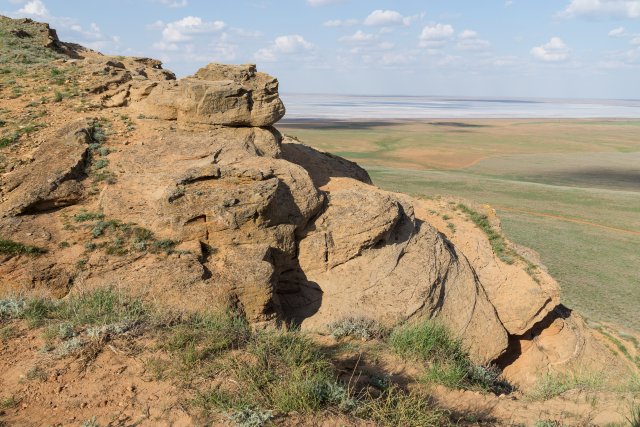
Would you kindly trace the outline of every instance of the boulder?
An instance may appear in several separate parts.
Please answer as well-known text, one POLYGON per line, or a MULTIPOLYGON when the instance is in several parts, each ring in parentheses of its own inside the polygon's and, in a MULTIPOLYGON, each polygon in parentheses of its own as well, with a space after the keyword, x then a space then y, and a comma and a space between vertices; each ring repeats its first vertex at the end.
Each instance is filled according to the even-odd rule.
POLYGON ((324 212, 309 224, 299 244, 299 270, 287 272, 281 276, 279 301, 292 322, 298 323, 305 329, 324 329, 333 321, 356 315, 376 320, 388 326, 416 318, 436 318, 462 338, 474 360, 480 363, 490 363, 507 349, 507 333, 465 257, 448 241, 429 224, 416 220, 410 199, 385 192, 343 177, 340 187, 330 189, 327 206, 324 212))
POLYGON ((199 126, 210 126, 214 125, 233 126, 267 127, 273 125, 285 115, 285 107, 278 95, 278 80, 264 73, 257 72, 255 65, 235 65, 209 64, 190 77, 182 79, 178 82, 158 82, 144 97, 138 98, 138 105, 134 102, 134 110, 145 116, 177 121, 182 128, 189 129, 199 126))

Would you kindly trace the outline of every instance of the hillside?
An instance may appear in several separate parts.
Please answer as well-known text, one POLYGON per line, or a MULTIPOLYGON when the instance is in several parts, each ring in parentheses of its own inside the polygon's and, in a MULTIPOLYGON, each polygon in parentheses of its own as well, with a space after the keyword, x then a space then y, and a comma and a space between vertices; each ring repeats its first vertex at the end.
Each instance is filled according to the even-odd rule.
POLYGON ((195 424, 284 425, 507 425, 564 419, 574 424, 623 422, 640 388, 632 358, 608 349, 575 312, 559 304, 559 287, 532 251, 512 245, 502 233, 493 209, 459 200, 420 200, 374 187, 367 172, 356 164, 283 136, 274 126, 285 114, 276 79, 249 65, 210 64, 181 81, 154 59, 107 56, 60 40, 46 24, 1 17, 0 174, 0 405, 0 420, 11 425, 191 425, 195 424))

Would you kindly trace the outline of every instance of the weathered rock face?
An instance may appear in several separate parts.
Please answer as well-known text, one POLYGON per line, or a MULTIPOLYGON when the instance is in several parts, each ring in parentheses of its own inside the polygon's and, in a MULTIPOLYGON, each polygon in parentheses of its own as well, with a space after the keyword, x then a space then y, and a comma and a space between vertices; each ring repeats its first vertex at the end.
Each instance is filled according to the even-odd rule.
POLYGON ((11 170, 0 175, 0 235, 49 250, 38 258, 12 254, 0 257, 0 293, 45 291, 60 297, 77 289, 115 284, 177 310, 205 310, 228 302, 237 305, 253 323, 295 323, 304 329, 325 330, 328 323, 350 316, 366 316, 390 326, 420 318, 438 319, 461 337, 477 363, 499 361, 507 373, 527 384, 529 377, 548 368, 579 360, 589 349, 586 328, 570 316, 557 317, 558 285, 542 270, 533 277, 525 272, 523 262, 508 266, 495 257, 485 236, 470 223, 460 223, 456 236, 447 236, 423 202, 375 188, 365 170, 350 161, 312 149, 292 139, 284 139, 272 125, 285 115, 276 79, 257 71, 253 65, 234 66, 211 64, 181 81, 155 61, 143 58, 116 60, 83 50, 82 66, 91 71, 86 103, 91 112, 69 108, 51 131, 31 151, 23 150, 11 170), (111 123, 105 145, 97 140, 87 118, 97 116, 111 123), (152 245, 173 247, 168 253, 148 250, 152 245))
POLYGON ((28 169, 21 169, 0 177, 0 217, 12 216, 49 210, 75 204, 81 200, 84 192, 83 187, 79 182, 84 176, 85 164, 91 138, 90 127, 85 120, 61 128, 54 137, 43 144, 33 155, 34 161, 28 169))
POLYGON ((410 199, 381 191, 349 180, 330 190, 327 209, 308 227, 299 245, 300 271, 297 275, 300 292, 296 294, 291 291, 295 278, 288 278, 288 292, 280 297, 286 308, 285 312, 302 324, 303 328, 320 329, 335 320, 353 315, 376 319, 390 326, 415 317, 438 318, 465 339, 475 359, 482 363, 488 363, 504 352, 507 347, 507 334, 472 269, 464 257, 430 225, 416 219, 410 199))
POLYGON ((182 126, 197 125, 248 126, 260 127, 271 126, 285 115, 284 105, 278 96, 278 80, 266 74, 257 72, 255 65, 241 65, 237 66, 217 64, 211 64, 199 70, 194 76, 181 80, 179 86, 168 83, 160 84, 150 92, 149 97, 138 108, 147 114, 167 119, 176 119, 182 126))

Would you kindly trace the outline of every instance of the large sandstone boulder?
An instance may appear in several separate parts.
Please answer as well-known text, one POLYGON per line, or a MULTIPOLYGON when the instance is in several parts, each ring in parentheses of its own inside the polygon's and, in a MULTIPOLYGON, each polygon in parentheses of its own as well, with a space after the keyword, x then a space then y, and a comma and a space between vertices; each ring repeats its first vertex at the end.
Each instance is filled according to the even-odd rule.
POLYGON ((176 84, 165 82, 159 84, 134 108, 142 114, 165 119, 175 119, 183 127, 203 125, 243 126, 265 127, 273 125, 285 115, 285 107, 278 95, 278 80, 264 73, 257 72, 255 65, 232 65, 210 64, 198 71, 195 75, 181 80, 176 84))
POLYGON ((299 270, 288 272, 282 276, 286 291, 279 296, 285 312, 305 329, 324 329, 333 321, 352 316, 360 316, 375 319, 389 326, 417 317, 437 318, 464 339, 474 359, 480 363, 489 363, 507 349, 507 334, 499 320, 495 311, 465 258, 429 224, 416 220, 411 201, 407 198, 384 192, 350 179, 343 179, 338 186, 330 186, 327 209, 309 225, 299 244, 299 270))

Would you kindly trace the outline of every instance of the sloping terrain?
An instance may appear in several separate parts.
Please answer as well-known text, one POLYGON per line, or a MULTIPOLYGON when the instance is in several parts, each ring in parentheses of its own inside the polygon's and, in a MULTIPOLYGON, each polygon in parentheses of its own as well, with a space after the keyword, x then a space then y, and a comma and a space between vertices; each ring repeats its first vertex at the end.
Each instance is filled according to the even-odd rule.
MULTIPOLYGON (((501 395, 514 389, 533 390, 541 379, 586 370, 621 379, 628 391, 635 367, 606 349, 576 314, 559 305, 559 287, 532 253, 507 242, 491 209, 445 203, 457 221, 442 228, 435 203, 377 189, 360 166, 282 136, 273 125, 285 114, 276 79, 256 70, 255 66, 210 64, 180 81, 153 59, 112 57, 61 42, 45 24, 2 18, 2 142, 0 146, 0 299, 3 415, 15 424, 72 423, 92 419, 115 425, 215 422, 302 424, 321 422, 316 413, 329 410, 329 424, 438 425, 450 422, 471 422, 472 409, 440 411, 417 379, 425 368, 429 382, 501 395), (372 345, 352 364, 348 337, 359 336, 372 345), (407 365, 404 381, 395 368, 399 356, 407 365)), ((486 415, 495 423, 508 422, 499 411, 486 415)), ((479 410, 483 397, 471 399, 479 410)), ((447 391, 440 400, 447 406, 447 391)))

